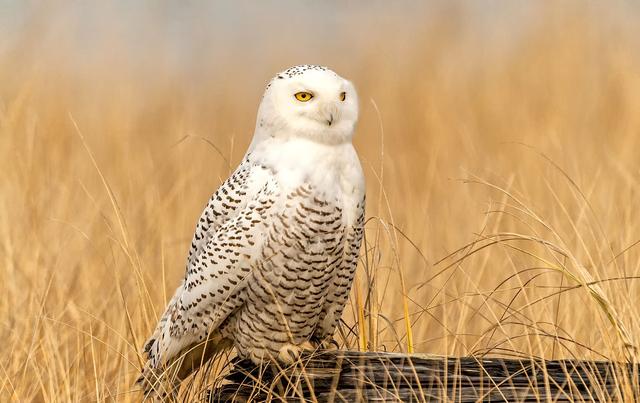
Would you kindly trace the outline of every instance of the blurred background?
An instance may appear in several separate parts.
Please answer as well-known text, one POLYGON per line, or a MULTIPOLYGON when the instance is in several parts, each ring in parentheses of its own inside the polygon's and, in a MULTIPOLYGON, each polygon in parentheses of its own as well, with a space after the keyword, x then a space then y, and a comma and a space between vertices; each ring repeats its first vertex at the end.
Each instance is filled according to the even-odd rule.
POLYGON ((266 83, 279 71, 296 64, 323 64, 354 82, 360 94, 361 118, 354 141, 367 176, 367 240, 339 342, 349 348, 462 355, 477 354, 604 358, 623 357, 637 340, 640 215, 640 8, 635 2, 535 1, 384 1, 142 2, 20 1, 0 0, 0 339, 0 395, 21 401, 136 400, 132 385, 141 362, 140 349, 182 275, 194 225, 210 195, 241 159, 252 136, 257 108, 266 83))

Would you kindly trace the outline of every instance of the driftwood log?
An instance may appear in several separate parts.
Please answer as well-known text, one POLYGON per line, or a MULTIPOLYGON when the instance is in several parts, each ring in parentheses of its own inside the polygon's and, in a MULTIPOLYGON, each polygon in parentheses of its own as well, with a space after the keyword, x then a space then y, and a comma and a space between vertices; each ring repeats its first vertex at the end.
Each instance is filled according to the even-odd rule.
POLYGON ((469 357, 455 358, 387 353, 368 353, 348 351, 325 351, 302 357, 299 363, 286 369, 272 364, 259 368, 247 361, 236 361, 228 375, 211 390, 207 400, 211 402, 265 401, 288 402, 326 402, 385 401, 419 402, 440 401, 467 402, 577 402, 637 401, 639 380, 637 365, 599 361, 516 359, 506 358, 479 358, 469 357))

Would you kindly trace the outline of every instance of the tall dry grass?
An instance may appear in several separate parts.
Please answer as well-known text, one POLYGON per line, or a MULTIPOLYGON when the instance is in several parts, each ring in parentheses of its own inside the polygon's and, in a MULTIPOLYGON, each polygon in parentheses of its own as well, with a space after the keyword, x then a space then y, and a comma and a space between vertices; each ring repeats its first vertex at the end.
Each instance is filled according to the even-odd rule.
MULTIPOLYGON (((635 7, 604 8, 575 3, 561 7, 548 4, 480 28, 469 21, 478 16, 463 6, 406 7, 403 13, 349 6, 343 12, 354 19, 350 24, 311 20, 319 10, 292 10, 293 27, 256 25, 244 37, 231 29, 229 40, 207 37, 206 17, 192 38, 182 39, 180 63, 168 59, 161 29, 142 28, 143 35, 121 33, 116 17, 86 31, 87 15, 66 20, 67 7, 30 10, 23 28, 2 51, 0 67, 0 401, 136 401, 140 396, 131 388, 141 363, 140 348, 182 274, 194 223, 209 196, 239 160, 249 142, 263 85, 278 69, 300 62, 326 63, 354 81, 361 95, 361 119, 355 143, 368 176, 367 232, 357 279, 338 339, 349 348, 459 355, 480 354, 607 359, 638 358, 632 346, 639 344, 640 222, 640 37, 630 15, 639 16, 635 7), (307 32, 307 20, 313 29, 324 23, 338 30, 322 41, 316 32, 307 32)), ((156 9, 141 24, 169 18, 156 9)))

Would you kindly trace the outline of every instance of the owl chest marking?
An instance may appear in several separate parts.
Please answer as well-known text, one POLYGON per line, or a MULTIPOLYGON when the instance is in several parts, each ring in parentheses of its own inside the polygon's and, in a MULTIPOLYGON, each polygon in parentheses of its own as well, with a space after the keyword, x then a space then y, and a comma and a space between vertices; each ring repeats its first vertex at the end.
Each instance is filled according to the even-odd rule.
POLYGON ((297 188, 286 195, 282 210, 278 213, 269 232, 263 251, 262 262, 256 273, 256 278, 265 290, 265 298, 285 303, 291 306, 301 308, 310 315, 317 311, 320 302, 326 295, 326 290, 342 261, 345 244, 345 225, 342 205, 317 192, 308 184, 297 188))

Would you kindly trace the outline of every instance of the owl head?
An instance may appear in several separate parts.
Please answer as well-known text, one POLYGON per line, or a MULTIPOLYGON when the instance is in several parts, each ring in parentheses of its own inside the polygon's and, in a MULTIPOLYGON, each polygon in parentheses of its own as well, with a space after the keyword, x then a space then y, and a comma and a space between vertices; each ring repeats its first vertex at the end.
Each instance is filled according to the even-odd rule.
POLYGON ((353 84, 326 67, 314 65, 300 65, 288 69, 275 76, 267 86, 259 108, 253 144, 266 139, 276 139, 303 138, 325 144, 340 144, 351 140, 358 117, 358 98, 353 84))

